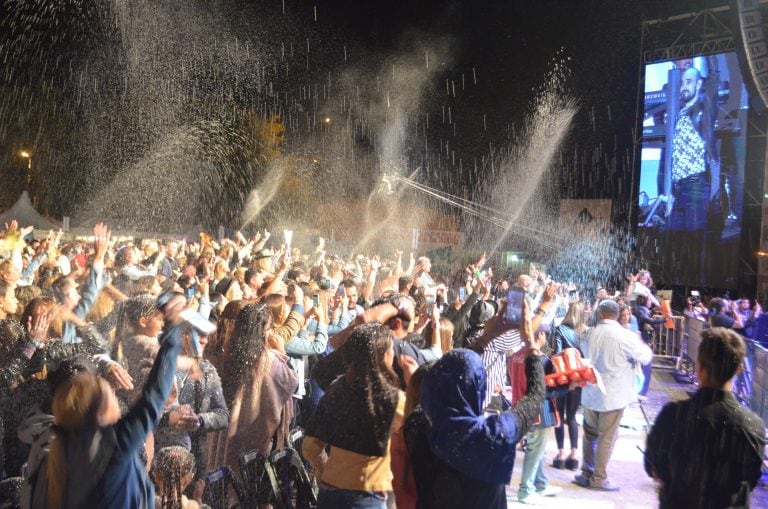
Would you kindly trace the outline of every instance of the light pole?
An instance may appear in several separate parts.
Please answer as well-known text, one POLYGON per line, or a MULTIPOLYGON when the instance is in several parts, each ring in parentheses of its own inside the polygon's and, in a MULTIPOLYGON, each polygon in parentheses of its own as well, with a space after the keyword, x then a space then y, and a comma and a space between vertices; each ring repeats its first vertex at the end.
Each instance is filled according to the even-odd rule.
POLYGON ((27 165, 28 171, 26 176, 27 186, 29 186, 31 182, 32 164, 32 153, 26 150, 19 151, 19 156, 27 160, 27 165))
POLYGON ((27 160, 27 169, 26 182, 25 186, 26 190, 29 194, 33 207, 37 207, 37 197, 35 191, 32 187, 32 151, 26 150, 22 150, 19 152, 19 156, 27 160))

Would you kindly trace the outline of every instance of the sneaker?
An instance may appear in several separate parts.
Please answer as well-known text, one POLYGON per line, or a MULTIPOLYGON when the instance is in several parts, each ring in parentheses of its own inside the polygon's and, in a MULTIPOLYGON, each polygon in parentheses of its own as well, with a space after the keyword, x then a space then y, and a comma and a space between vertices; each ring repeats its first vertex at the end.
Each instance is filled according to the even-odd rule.
POLYGON ((555 496, 563 491, 562 487, 549 485, 543 490, 535 492, 540 496, 543 497, 550 497, 555 496))
POLYGON ((552 463, 552 467, 558 469, 563 469, 565 464, 564 465, 564 460, 560 458, 555 458, 552 463))
POLYGON ((545 500, 542 496, 535 492, 527 494, 529 495, 522 497, 518 496, 518 502, 523 504, 534 505, 541 505, 545 504, 545 500))
POLYGON ((590 487, 590 480, 582 474, 580 474, 576 476, 572 482, 577 485, 581 487, 588 488, 590 487))
POLYGON ((606 480, 600 485, 594 485, 590 484, 588 487, 589 489, 597 491, 613 492, 617 492, 621 489, 619 487, 610 483, 610 481, 606 480))

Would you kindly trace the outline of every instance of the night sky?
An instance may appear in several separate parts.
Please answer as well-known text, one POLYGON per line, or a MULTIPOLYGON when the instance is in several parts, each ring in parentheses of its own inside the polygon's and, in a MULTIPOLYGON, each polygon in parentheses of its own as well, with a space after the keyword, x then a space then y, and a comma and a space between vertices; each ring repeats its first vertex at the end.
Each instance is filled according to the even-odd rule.
MULTIPOLYGON (((300 95, 302 83, 321 83, 329 75, 337 76, 346 66, 371 67, 370 82, 388 56, 412 48, 417 40, 446 40, 448 57, 431 65, 442 65, 427 84, 421 108, 435 117, 448 104, 458 128, 433 121, 428 134, 436 153, 438 141, 449 140, 455 155, 451 165, 431 154, 434 170, 423 178, 432 185, 446 185, 457 194, 467 193, 483 177, 472 167, 488 155, 490 146, 502 147, 531 110, 531 104, 554 62, 564 62, 570 71, 564 90, 578 100, 579 110, 571 133, 564 143, 553 186, 560 197, 627 198, 637 95, 641 21, 677 14, 723 2, 603 0, 471 1, 317 2, 272 0, 261 2, 225 0, 200 3, 206 6, 193 20, 175 1, 156 2, 167 19, 159 24, 165 38, 173 42, 175 29, 188 22, 196 27, 195 42, 206 45, 200 30, 216 34, 219 26, 239 42, 250 41, 273 64, 289 46, 296 53, 310 40, 310 58, 290 57, 283 76, 277 64, 271 82, 288 97, 300 95), (445 93, 445 81, 472 80, 473 73, 477 79, 454 97, 445 93)), ((153 140, 127 112, 111 113, 125 103, 121 68, 128 65, 114 26, 122 0, 51 2, 40 0, 6 0, 0 4, 0 88, 0 166, 7 175, 0 206, 10 206, 20 189, 25 162, 16 155, 21 148, 33 147, 39 172, 40 207, 54 216, 72 213, 101 184, 137 160, 153 140)), ((248 75, 227 74, 227 66, 213 64, 213 72, 175 94, 207 98, 216 96, 216 82, 239 80, 230 102, 245 108, 268 104, 247 87, 248 75), (207 79, 210 86, 198 86, 207 79)), ((417 153, 422 143, 415 140, 404 151, 417 153)), ((195 116, 185 110, 179 122, 195 116)), ((375 145, 375 140, 359 139, 355 142, 375 145)), ((157 121, 150 127, 160 131, 162 122, 157 121)))

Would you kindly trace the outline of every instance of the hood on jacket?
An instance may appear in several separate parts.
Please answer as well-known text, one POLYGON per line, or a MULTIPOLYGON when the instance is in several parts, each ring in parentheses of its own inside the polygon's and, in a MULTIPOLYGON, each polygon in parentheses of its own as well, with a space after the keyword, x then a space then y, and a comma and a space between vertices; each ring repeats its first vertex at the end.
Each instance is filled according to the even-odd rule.
POLYGON ((430 448, 437 457, 466 476, 489 483, 509 483, 514 465, 514 451, 518 428, 515 417, 510 413, 484 415, 482 407, 486 386, 486 375, 480 356, 475 352, 464 349, 456 349, 447 353, 426 373, 422 387, 422 406, 430 424, 427 436, 430 448))

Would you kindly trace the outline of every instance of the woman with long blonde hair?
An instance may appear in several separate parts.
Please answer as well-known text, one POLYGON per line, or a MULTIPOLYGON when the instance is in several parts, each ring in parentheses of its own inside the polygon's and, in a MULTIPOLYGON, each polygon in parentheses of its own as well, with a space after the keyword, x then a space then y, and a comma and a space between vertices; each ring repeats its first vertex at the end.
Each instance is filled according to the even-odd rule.
MULTIPOLYGON (((565 468, 575 471, 578 467, 577 453, 578 445, 578 424, 576 420, 576 415, 581 399, 581 388, 577 388, 556 399, 557 410, 563 418, 559 426, 555 426, 555 435, 558 449, 558 453, 551 466, 560 469, 565 468), (566 424, 568 428, 571 452, 568 458, 564 460, 564 428, 566 424)), ((574 348, 579 349, 580 337, 587 330, 584 303, 576 301, 570 304, 567 312, 561 324, 553 331, 551 340, 553 353, 557 354, 568 348, 574 348)))

